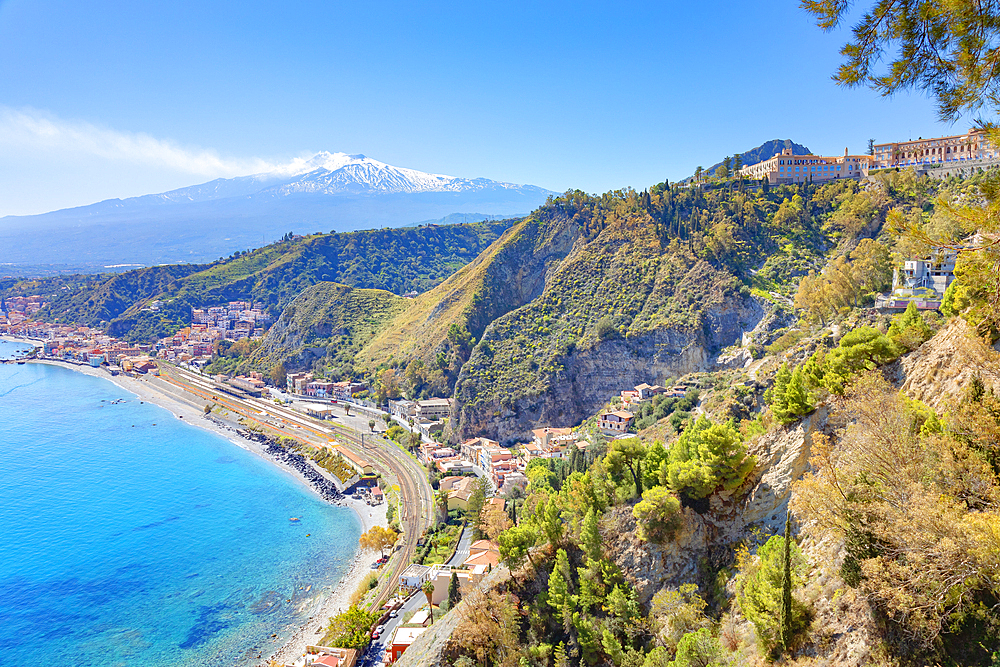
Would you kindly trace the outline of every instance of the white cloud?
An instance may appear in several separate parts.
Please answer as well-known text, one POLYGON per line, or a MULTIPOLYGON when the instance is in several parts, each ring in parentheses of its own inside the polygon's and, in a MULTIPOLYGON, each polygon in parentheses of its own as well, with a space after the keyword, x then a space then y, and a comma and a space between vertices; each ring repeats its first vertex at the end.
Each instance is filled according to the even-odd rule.
POLYGON ((239 159, 221 157, 217 152, 206 149, 182 147, 170 141, 156 138, 144 133, 125 132, 99 127, 83 121, 68 121, 35 109, 15 109, 0 105, 0 146, 18 147, 24 149, 51 150, 86 155, 134 164, 169 169, 206 177, 230 177, 286 169, 287 165, 277 165, 257 158, 239 159))

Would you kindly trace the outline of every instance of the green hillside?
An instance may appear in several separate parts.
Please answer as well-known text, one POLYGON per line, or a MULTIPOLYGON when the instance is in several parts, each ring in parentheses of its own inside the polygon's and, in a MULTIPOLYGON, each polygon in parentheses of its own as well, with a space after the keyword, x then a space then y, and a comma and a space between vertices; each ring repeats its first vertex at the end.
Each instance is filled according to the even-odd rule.
MULTIPOLYGON (((593 196, 574 191, 554 200, 518 222, 477 257, 434 288, 400 304, 366 337, 341 345, 323 335, 325 351, 310 345, 307 335, 287 336, 277 327, 249 363, 263 372, 279 360, 291 369, 309 368, 333 378, 366 377, 383 395, 453 395, 457 398, 451 436, 489 435, 504 440, 518 439, 540 422, 558 427, 576 424, 594 413, 622 388, 645 382, 664 382, 689 372, 708 370, 717 354, 774 312, 787 313, 800 278, 838 256, 849 264, 856 259, 859 239, 877 234, 890 207, 908 215, 921 215, 933 187, 904 174, 882 176, 878 186, 865 188, 853 181, 754 190, 723 187, 710 190, 660 184, 644 192, 622 191, 593 196)), ((291 316, 287 325, 303 333, 311 326, 307 319, 291 316)), ((888 262, 888 250, 875 244, 881 251, 879 262, 888 262)), ((861 292, 853 300, 863 303, 871 294, 861 292)))
POLYGON ((455 439, 484 434, 506 441, 523 437, 538 424, 571 427, 601 409, 616 392, 644 382, 663 383, 687 373, 709 370, 721 349, 739 342, 743 333, 754 329, 770 313, 788 312, 800 277, 839 256, 846 266, 878 262, 881 267, 868 272, 875 278, 856 277, 855 303, 871 303, 871 292, 888 287, 885 276, 891 277, 890 254, 883 243, 858 244, 860 239, 877 235, 886 214, 894 207, 902 215, 921 216, 936 185, 896 173, 867 188, 853 181, 748 191, 724 188, 708 191, 660 184, 645 192, 617 192, 595 197, 573 192, 542 208, 559 210, 582 226, 582 237, 565 260, 549 268, 545 290, 536 299, 496 320, 486 329, 457 380, 452 426, 455 439))
POLYGON ((382 289, 399 294, 430 289, 469 262, 513 224, 514 219, 454 225, 375 230, 291 238, 208 265, 179 265, 147 268, 108 276, 78 276, 15 282, 2 286, 2 295, 35 294, 55 295, 50 306, 39 314, 39 319, 107 327, 110 334, 132 340, 151 340, 171 333, 190 322, 190 308, 248 299, 262 303, 274 316, 303 289, 323 280, 364 288, 382 289), (151 300, 162 301, 157 312, 146 308, 151 300))
MULTIPOLYGON (((277 327, 264 339, 263 352, 249 359, 248 365, 264 372, 280 359, 291 369, 309 366, 335 379, 351 376, 374 376, 379 370, 398 369, 404 376, 402 383, 410 395, 439 395, 451 393, 456 379, 474 344, 489 324, 502 315, 529 302, 542 293, 548 269, 567 255, 582 232, 580 226, 564 214, 544 209, 518 222, 475 259, 434 288, 401 305, 397 314, 359 347, 357 339, 345 348, 330 346, 326 359, 320 360, 303 353, 305 344, 300 338, 284 336, 283 327, 277 327)), ((310 324, 296 315, 287 324, 297 330, 307 330, 310 324)))
POLYGON ((358 352, 406 306, 408 300, 384 290, 372 289, 359 289, 331 282, 321 282, 307 288, 289 303, 263 343, 253 354, 248 363, 252 366, 268 370, 281 363, 294 367, 310 366, 315 358, 324 358, 332 376, 352 376, 354 359, 358 352))

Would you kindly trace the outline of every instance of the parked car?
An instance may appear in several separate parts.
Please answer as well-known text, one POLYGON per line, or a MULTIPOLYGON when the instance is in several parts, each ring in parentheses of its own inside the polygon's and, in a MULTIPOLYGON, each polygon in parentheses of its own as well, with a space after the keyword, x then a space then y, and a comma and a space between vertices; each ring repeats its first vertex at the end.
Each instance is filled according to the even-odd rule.
POLYGON ((398 615, 398 611, 396 610, 392 610, 389 615, 390 615, 391 618, 396 618, 398 615))

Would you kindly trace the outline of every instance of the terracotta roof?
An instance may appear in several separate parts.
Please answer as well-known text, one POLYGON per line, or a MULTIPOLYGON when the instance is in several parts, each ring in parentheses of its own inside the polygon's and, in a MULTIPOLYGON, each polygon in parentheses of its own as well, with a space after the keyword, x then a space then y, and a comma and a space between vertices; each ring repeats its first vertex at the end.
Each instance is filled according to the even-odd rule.
POLYGON ((471 567, 478 565, 484 565, 489 564, 495 567, 499 565, 500 559, 498 551, 484 551, 469 557, 464 563, 464 565, 471 567))
POLYGON ((470 552, 475 551, 490 551, 488 550, 498 551, 498 547, 490 541, 485 539, 480 539, 470 545, 470 552))

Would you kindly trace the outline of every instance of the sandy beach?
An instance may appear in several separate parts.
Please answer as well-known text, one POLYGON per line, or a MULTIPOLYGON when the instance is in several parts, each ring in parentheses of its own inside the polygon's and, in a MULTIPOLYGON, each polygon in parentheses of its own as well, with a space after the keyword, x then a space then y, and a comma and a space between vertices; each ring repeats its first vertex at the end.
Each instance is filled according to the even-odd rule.
MULTIPOLYGON (((41 359, 28 362, 59 366, 110 381, 142 400, 166 409, 179 419, 227 439, 235 445, 270 462, 319 495, 300 472, 271 458, 260 444, 242 437, 237 432, 238 425, 218 416, 206 417, 203 411, 203 401, 197 397, 186 398, 184 392, 179 389, 168 391, 145 379, 139 379, 123 375, 113 376, 105 369, 47 359, 41 359)), ((272 660, 282 665, 293 662, 304 654, 307 646, 317 644, 324 634, 328 618, 347 608, 351 595, 370 572, 371 555, 356 552, 349 569, 330 593, 308 603, 313 607, 306 623, 300 627, 274 629, 280 638, 290 634, 281 648, 257 664, 266 667, 272 660)), ((386 526, 386 504, 371 508, 363 501, 346 496, 342 504, 351 508, 359 519, 362 532, 374 525, 386 526)), ((9 341, 36 345, 37 341, 5 337, 9 341)))

